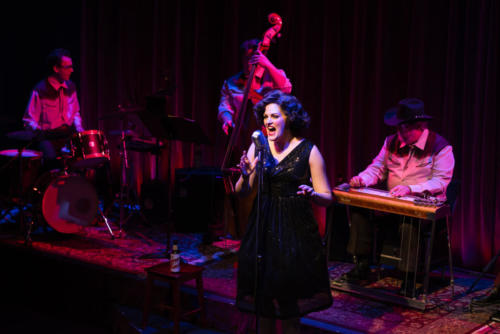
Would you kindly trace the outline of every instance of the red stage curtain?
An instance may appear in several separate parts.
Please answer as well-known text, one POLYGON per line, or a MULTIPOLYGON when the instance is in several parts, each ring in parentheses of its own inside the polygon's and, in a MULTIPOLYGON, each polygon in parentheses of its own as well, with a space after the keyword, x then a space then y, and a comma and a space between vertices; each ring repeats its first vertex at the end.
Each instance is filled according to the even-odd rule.
MULTIPOLYGON (((456 161, 455 178, 461 181, 461 192, 452 229, 454 257, 464 266, 478 268, 486 263, 500 248, 500 178, 500 119, 498 115, 500 22, 500 2, 492 0, 435 1, 431 0, 327 1, 271 1, 260 0, 192 1, 130 0, 126 1, 83 1, 81 40, 81 102, 88 128, 117 126, 110 121, 98 121, 99 116, 113 111, 117 104, 142 104, 145 96, 162 88, 165 73, 176 87, 168 113, 196 119, 215 144, 203 148, 200 159, 204 165, 219 166, 223 153, 225 140, 216 117, 220 88, 224 79, 239 70, 238 46, 243 40, 261 35, 269 26, 265 19, 268 13, 277 11, 283 18, 282 38, 270 49, 269 56, 278 67, 284 69, 294 84, 293 93, 299 98, 312 116, 312 126, 308 134, 324 154, 331 183, 348 178, 364 168, 378 152, 385 136, 394 131, 383 124, 383 112, 403 97, 414 96, 423 99, 428 113, 434 116, 431 127, 446 137, 453 144, 456 161)), ((171 167, 195 167, 195 146, 176 143, 173 148, 171 167)), ((167 163, 163 158, 163 171, 167 163)))

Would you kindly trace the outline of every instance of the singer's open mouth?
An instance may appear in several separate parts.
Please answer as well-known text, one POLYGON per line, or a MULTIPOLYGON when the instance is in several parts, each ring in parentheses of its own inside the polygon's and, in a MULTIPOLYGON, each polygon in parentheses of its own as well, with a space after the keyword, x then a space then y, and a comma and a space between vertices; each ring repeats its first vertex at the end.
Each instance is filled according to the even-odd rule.
POLYGON ((276 130, 275 127, 272 126, 268 126, 267 129, 268 135, 273 135, 276 130))

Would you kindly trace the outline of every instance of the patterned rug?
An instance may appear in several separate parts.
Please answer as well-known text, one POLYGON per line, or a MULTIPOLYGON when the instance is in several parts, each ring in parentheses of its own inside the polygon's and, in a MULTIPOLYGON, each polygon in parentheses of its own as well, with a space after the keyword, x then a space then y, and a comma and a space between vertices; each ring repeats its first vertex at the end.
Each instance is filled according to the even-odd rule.
MULTIPOLYGON (((475 289, 476 291, 468 295, 464 294, 476 278, 467 273, 455 271, 455 297, 451 298, 451 292, 449 287, 442 288, 429 295, 429 302, 431 306, 424 312, 417 310, 389 304, 333 290, 334 303, 329 309, 319 312, 309 314, 306 318, 335 326, 339 332, 352 333, 447 333, 453 334, 472 333, 500 333, 500 327, 498 323, 489 321, 490 315, 500 308, 500 305, 479 309, 470 309, 469 305, 471 298, 485 294, 491 286, 492 280, 487 279, 481 280, 475 289), (340 332, 339 328, 346 329, 340 332)), ((236 273, 234 262, 229 259, 207 265, 204 274, 204 285, 206 289, 226 297, 234 299, 236 294, 236 273)), ((350 269, 353 265, 342 263, 331 263, 329 267, 330 275, 334 279, 350 269)), ((399 280, 394 279, 386 279, 381 282, 374 283, 374 286, 398 286, 399 280)))
MULTIPOLYGON (((117 237, 113 238, 105 226, 91 226, 83 228, 80 232, 73 234, 64 234, 58 233, 49 228, 45 231, 41 228, 33 233, 31 246, 33 250, 61 256, 123 272, 130 273, 145 277, 145 269, 162 262, 168 261, 165 251, 166 247, 166 235, 164 226, 155 226, 148 228, 136 228, 119 231, 114 229, 113 233, 117 237)), ((177 241, 183 262, 195 265, 205 265, 232 255, 237 251, 239 244, 231 240, 224 240, 215 245, 205 243, 201 234, 180 234, 172 233, 170 242, 177 241)), ((2 233, 0 237, 2 242, 21 247, 25 247, 23 238, 17 233, 2 233)), ((5 230, 5 224, 0 224, 5 230)))
MULTIPOLYGON (((364 298, 333 290, 334 304, 327 310, 310 314, 308 318, 320 323, 330 324, 351 333, 500 333, 500 327, 497 323, 489 321, 490 315, 496 311, 496 307, 470 310, 469 305, 471 298, 485 294, 493 281, 489 279, 481 280, 472 294, 464 295, 474 280, 474 276, 464 271, 456 270, 456 278, 455 297, 452 298, 449 287, 443 287, 429 295, 431 307, 424 312, 364 298)), ((104 226, 85 228, 81 233, 68 235, 59 234, 51 231, 41 231, 33 235, 32 250, 57 255, 83 262, 145 277, 144 269, 167 260, 164 256, 166 237, 163 226, 129 229, 113 240, 104 226), (142 256, 152 256, 160 254, 160 258, 142 258, 142 256)), ((213 243, 205 243, 201 234, 172 234, 172 239, 178 241, 182 259, 188 263, 204 266, 204 287, 206 291, 234 300, 236 293, 236 253, 239 242, 228 239, 213 243)), ((18 233, 4 233, 0 234, 0 242, 24 248, 23 239, 18 233)), ((331 278, 335 279, 351 268, 352 264, 340 263, 331 263, 329 269, 331 278)), ((395 290, 400 282, 396 279, 387 278, 371 284, 375 287, 395 290)))
MULTIPOLYGON (((470 309, 469 305, 471 298, 485 294, 491 285, 491 280, 481 280, 476 287, 476 291, 468 295, 465 294, 475 278, 467 273, 455 270, 455 287, 453 297, 449 285, 439 288, 429 294, 426 312, 400 306, 392 305, 340 292, 334 290, 334 304, 330 309, 310 315, 312 318, 325 320, 335 318, 335 324, 351 329, 368 333, 470 333, 480 328, 488 322, 490 314, 494 312, 496 308, 470 309)), ((387 277, 368 285, 369 287, 391 291, 397 291, 401 280, 387 277)), ((331 279, 337 279, 343 273, 349 270, 352 265, 348 264, 332 264, 329 271, 331 279)), ((500 326, 493 322, 491 331, 496 331, 500 326)), ((434 276, 439 276, 440 272, 433 272, 434 276)))

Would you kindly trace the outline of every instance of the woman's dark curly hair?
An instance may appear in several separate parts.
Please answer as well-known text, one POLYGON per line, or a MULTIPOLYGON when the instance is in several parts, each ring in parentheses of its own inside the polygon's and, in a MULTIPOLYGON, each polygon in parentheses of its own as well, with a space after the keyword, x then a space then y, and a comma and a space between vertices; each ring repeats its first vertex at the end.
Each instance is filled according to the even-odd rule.
POLYGON ((266 106, 273 103, 279 105, 281 109, 287 117, 288 124, 293 137, 298 135, 309 126, 310 121, 310 117, 296 97, 286 94, 279 90, 273 90, 265 95, 263 99, 254 106, 254 114, 259 124, 263 124, 263 117, 266 106))

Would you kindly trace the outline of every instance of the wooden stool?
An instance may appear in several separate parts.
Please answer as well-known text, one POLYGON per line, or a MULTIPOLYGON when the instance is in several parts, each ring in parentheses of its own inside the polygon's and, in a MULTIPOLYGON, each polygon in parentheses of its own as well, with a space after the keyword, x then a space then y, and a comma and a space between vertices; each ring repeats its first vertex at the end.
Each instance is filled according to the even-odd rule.
POLYGON ((171 305, 165 304, 160 305, 161 309, 166 309, 172 312, 174 325, 174 333, 179 333, 180 318, 195 313, 200 312, 200 320, 203 325, 205 322, 205 317, 202 275, 203 268, 197 266, 181 263, 180 272, 175 273, 170 271, 170 262, 165 262, 146 269, 147 274, 145 300, 143 316, 142 328, 145 328, 148 320, 151 300, 151 294, 155 280, 160 280, 168 282, 173 296, 171 305), (181 295, 180 290, 182 283, 195 279, 198 297, 198 308, 188 311, 183 312, 181 304, 181 295))

